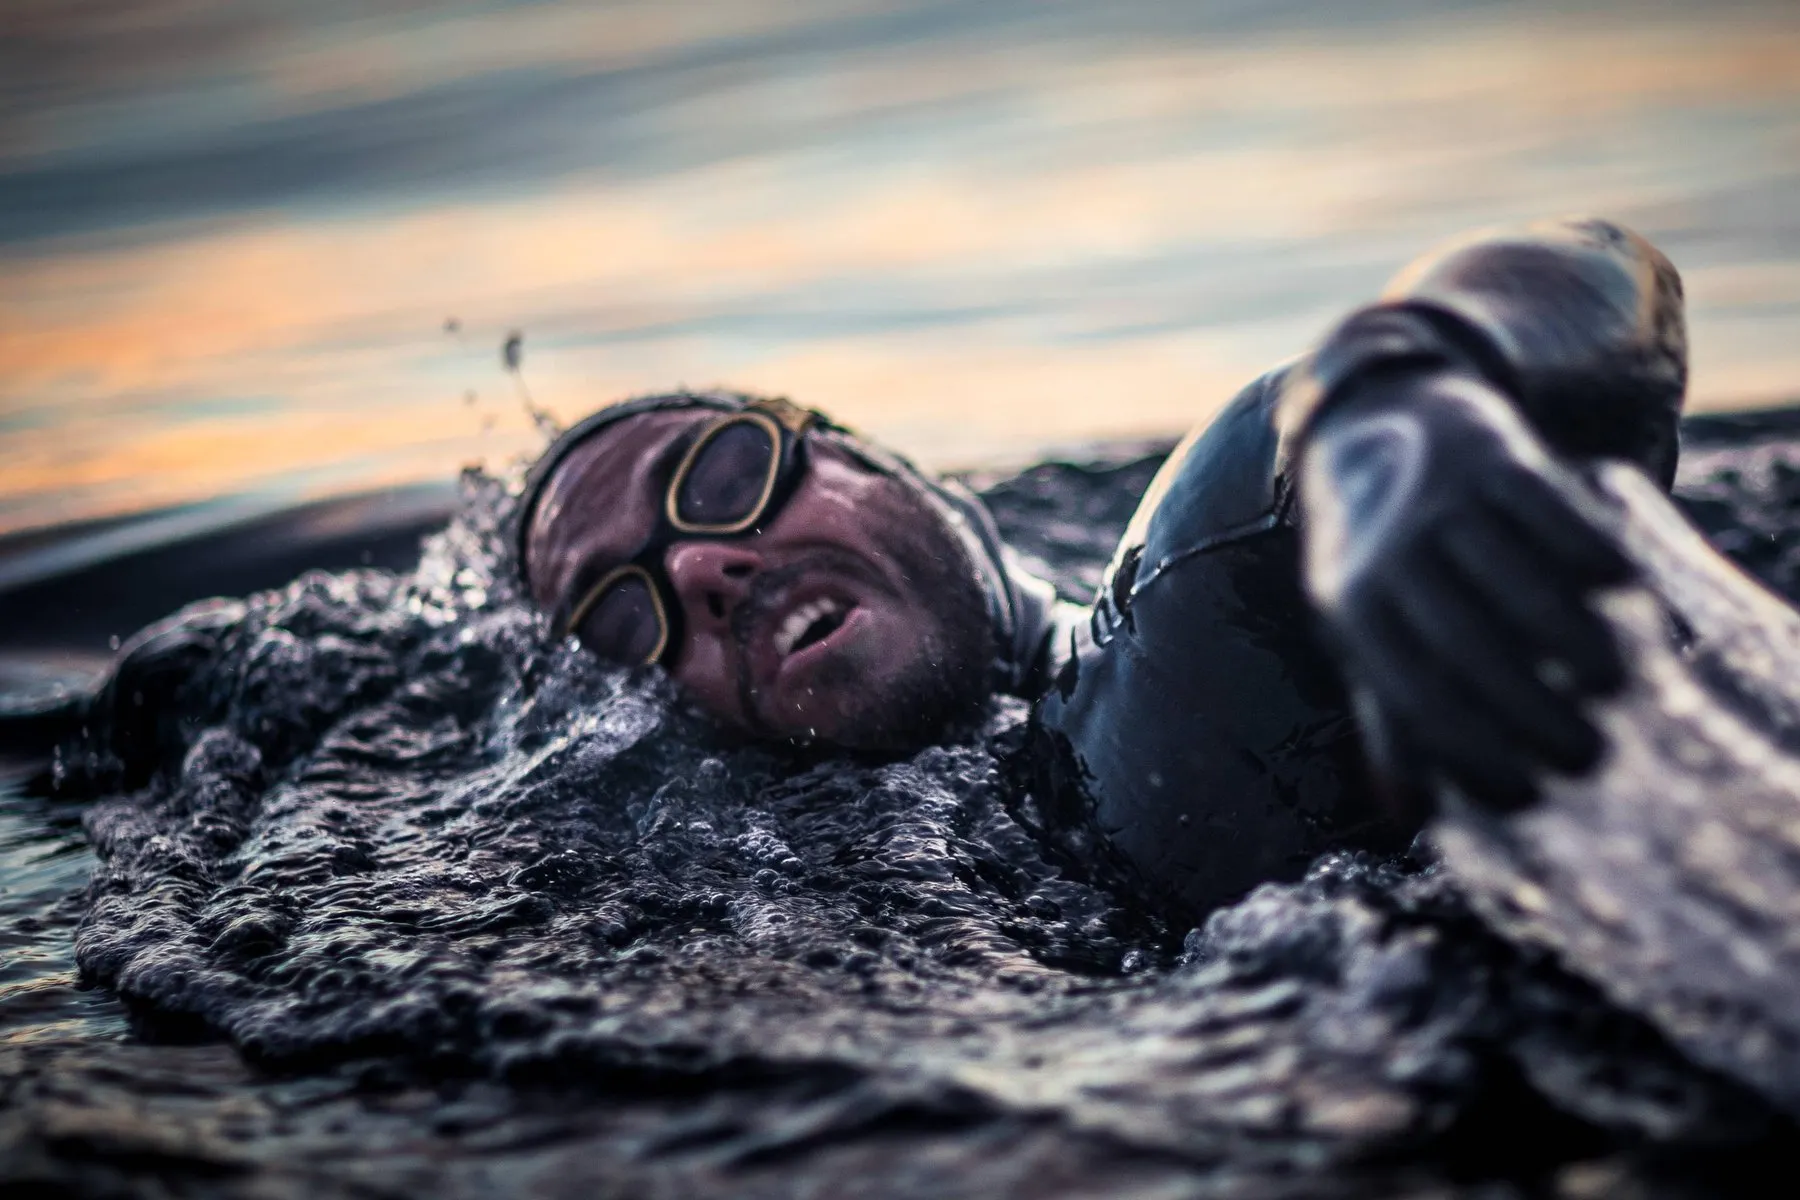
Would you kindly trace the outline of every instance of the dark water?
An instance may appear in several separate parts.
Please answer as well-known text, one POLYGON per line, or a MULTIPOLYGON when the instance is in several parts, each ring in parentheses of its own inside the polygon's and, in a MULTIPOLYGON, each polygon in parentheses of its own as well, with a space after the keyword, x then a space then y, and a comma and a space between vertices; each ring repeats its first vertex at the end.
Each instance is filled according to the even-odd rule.
POLYGON ((26 769, 22 766, 0 776, 0 1041, 11 1042, 68 1037, 99 1039, 123 1034, 126 1026, 117 1004, 101 991, 80 989, 73 952, 73 936, 84 906, 81 896, 94 862, 79 824, 79 811, 20 793, 26 769))
MULTIPOLYGON (((1706 1195, 1790 1161, 1793 1127, 1756 1094, 1688 1063, 1649 1025, 1603 1002, 1593 988, 1491 934, 1429 862, 1328 858, 1299 885, 1266 887, 1192 931, 1170 927, 1089 878, 1079 850, 1044 828, 1009 767, 1024 709, 998 703, 982 727, 899 763, 828 759, 723 741, 651 679, 613 673, 554 645, 494 574, 498 485, 471 478, 462 517, 428 543, 417 572, 315 573, 238 605, 213 605, 136 651, 82 746, 57 759, 57 800, 8 796, 7 986, 0 1058, 0 1179, 97 1193, 167 1187, 180 1194, 999 1195, 1385 1194, 1477 1186, 1706 1195), (121 996, 136 1033, 121 1040, 119 1005, 73 986, 66 940, 78 917, 74 957, 87 977, 121 996), (90 865, 72 821, 78 795, 98 861, 84 902, 71 894, 90 865)), ((1013 540, 1085 591, 1155 458, 1105 470, 1041 467, 987 492, 1013 540)), ((1689 454, 1688 504, 1776 584, 1796 583, 1800 455, 1785 442, 1689 454)))

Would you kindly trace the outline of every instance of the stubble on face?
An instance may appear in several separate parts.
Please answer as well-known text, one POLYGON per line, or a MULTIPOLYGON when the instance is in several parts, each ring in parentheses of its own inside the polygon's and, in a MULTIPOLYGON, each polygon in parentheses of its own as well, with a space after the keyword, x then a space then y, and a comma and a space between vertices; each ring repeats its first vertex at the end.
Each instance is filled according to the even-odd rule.
MULTIPOLYGON (((907 750, 931 744, 948 729, 974 720, 989 697, 995 645, 989 610, 966 549, 914 486, 890 477, 901 519, 884 523, 877 541, 911 594, 914 640, 898 669, 879 665, 894 658, 874 645, 850 645, 821 665, 812 687, 831 696, 839 714, 832 728, 791 736, 865 750, 907 750)), ((763 604, 810 571, 855 570, 858 565, 835 553, 825 551, 760 578, 733 618, 733 633, 743 649, 763 604)), ((738 694, 747 725, 762 736, 779 736, 757 692, 744 655, 739 655, 738 694)))

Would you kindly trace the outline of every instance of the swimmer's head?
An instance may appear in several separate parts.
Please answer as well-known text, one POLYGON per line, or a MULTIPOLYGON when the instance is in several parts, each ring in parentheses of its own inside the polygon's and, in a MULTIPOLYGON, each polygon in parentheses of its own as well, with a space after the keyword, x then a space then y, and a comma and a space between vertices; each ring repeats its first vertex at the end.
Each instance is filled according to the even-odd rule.
POLYGON ((539 459, 517 509, 517 556, 523 583, 558 635, 573 637, 598 658, 621 665, 659 664, 695 703, 723 722, 762 736, 821 741, 854 748, 899 749, 928 742, 947 725, 974 715, 991 691, 1017 681, 1031 633, 1041 627, 1041 597, 1006 570, 990 518, 969 494, 934 480, 813 413, 784 402, 720 393, 647 397, 603 410, 563 434, 539 459))

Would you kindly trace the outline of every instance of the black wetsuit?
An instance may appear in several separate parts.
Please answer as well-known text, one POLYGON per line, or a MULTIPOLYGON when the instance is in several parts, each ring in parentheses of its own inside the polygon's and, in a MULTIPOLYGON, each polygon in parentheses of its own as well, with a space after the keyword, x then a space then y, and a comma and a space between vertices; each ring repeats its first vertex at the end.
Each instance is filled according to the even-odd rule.
POLYGON ((1469 372, 1505 395, 1549 448, 1566 459, 1618 458, 1636 462, 1667 488, 1673 478, 1686 363, 1679 281, 1665 259, 1639 238, 1601 222, 1549 224, 1465 242, 1408 268, 1380 303, 1351 316, 1312 354, 1256 380, 1175 451, 1142 502, 1089 618, 1061 635, 1054 682, 1036 706, 1031 757, 1040 799, 1064 821, 1097 830, 1116 864, 1161 903, 1194 917, 1265 880, 1296 878, 1319 852, 1340 846, 1400 847, 1412 832, 1384 812, 1347 687, 1301 582, 1303 522, 1295 481, 1297 440, 1349 385, 1373 372, 1421 364, 1469 372))
MULTIPOLYGON (((1144 499, 1091 613, 1055 606, 1049 586, 1018 570, 978 500, 820 422, 813 435, 837 439, 872 468, 915 481, 967 547, 988 596, 996 636, 995 687, 1036 701, 1028 763, 1035 795, 1063 833, 1089 845, 1165 909, 1196 916, 1264 881, 1297 877, 1318 853, 1339 846, 1400 847, 1411 833, 1380 804, 1366 749, 1379 724, 1362 703, 1353 719, 1345 655, 1327 651, 1300 559, 1308 543, 1296 479, 1304 440, 1357 406, 1338 402, 1374 375, 1417 367, 1466 373, 1501 393, 1551 447, 1570 459, 1606 457, 1637 461, 1666 487, 1673 477, 1684 362, 1679 287, 1672 268, 1646 243, 1608 225, 1591 223, 1548 226, 1469 242, 1409 268, 1383 302, 1351 316, 1311 354, 1256 381, 1175 451, 1144 499)), ((128 748, 182 738, 171 705, 124 703, 121 697, 159 696, 214 646, 214 624, 234 620, 229 606, 160 621, 131 639, 99 694, 61 705, 42 737, 90 726, 129 761, 153 759, 128 748)), ((570 445, 628 414, 659 407, 743 408, 745 397, 677 394, 617 405, 574 427, 544 454, 533 474, 539 488, 570 445)), ((536 492, 529 487, 514 513, 520 532, 536 492)))

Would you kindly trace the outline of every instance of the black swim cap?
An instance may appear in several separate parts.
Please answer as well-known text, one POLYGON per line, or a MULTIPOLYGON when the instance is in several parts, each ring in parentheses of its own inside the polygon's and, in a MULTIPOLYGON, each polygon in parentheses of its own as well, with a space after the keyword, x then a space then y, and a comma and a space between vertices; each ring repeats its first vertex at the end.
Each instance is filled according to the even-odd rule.
MULTIPOLYGON (((963 544, 976 575, 976 583, 987 602, 996 650, 991 686, 995 691, 1031 697, 1042 671, 1055 600, 1053 587, 1025 570, 1003 542, 990 513, 975 495, 956 482, 929 477, 901 456, 875 446, 811 409, 814 420, 808 432, 841 448, 870 469, 897 479, 917 490, 963 544)), ((648 412, 682 409, 704 409, 724 413, 741 412, 756 406, 786 403, 743 393, 720 391, 682 391, 637 397, 597 411, 555 437, 529 469, 511 517, 511 541, 517 578, 530 595, 526 564, 527 542, 536 508, 555 471, 575 447, 619 421, 648 412)))

